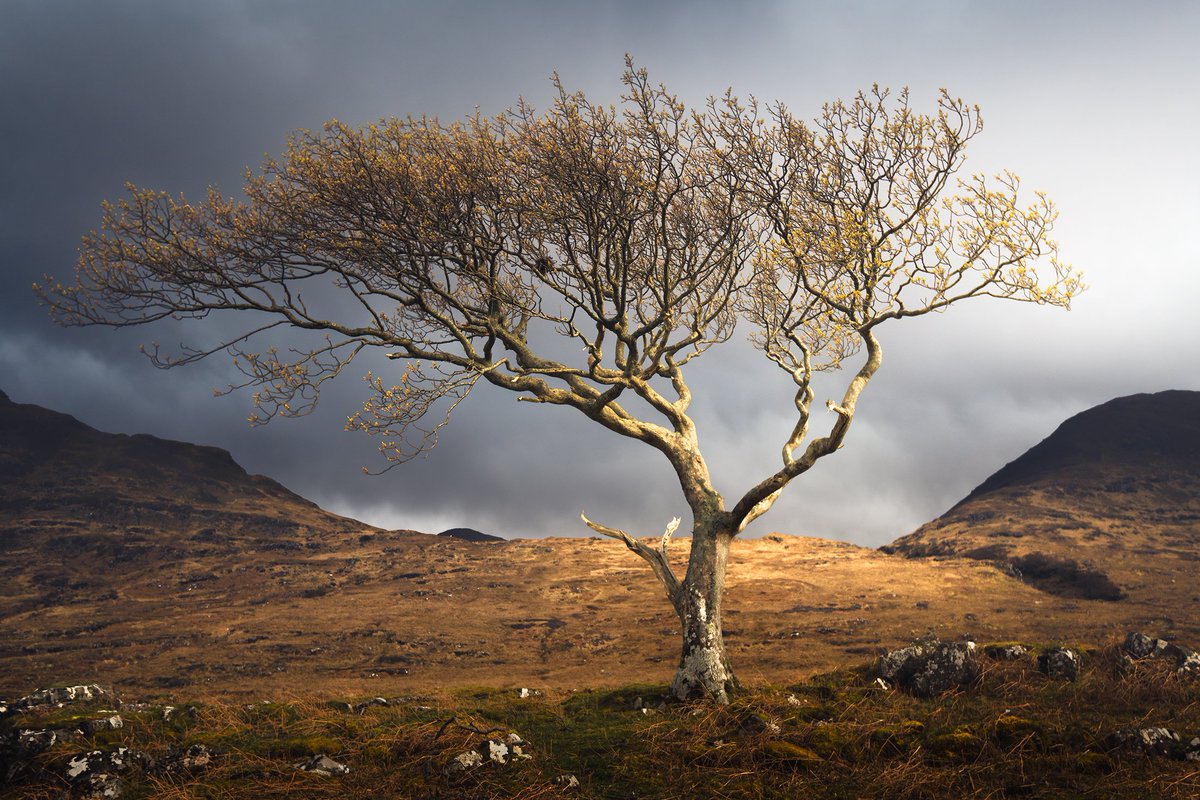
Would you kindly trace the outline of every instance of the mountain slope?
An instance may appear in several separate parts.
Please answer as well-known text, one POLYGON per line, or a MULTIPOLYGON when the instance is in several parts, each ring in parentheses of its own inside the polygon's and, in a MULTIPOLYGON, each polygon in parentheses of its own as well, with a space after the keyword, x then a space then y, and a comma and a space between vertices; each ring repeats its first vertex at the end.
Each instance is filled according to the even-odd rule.
POLYGON ((1166 592, 1189 591, 1200 560, 1200 392, 1169 391, 1118 398, 1069 418, 1052 435, 991 476, 945 514, 882 549, 912 557, 956 555, 1008 564, 1033 583, 1058 594, 1114 600, 1129 594, 1148 601, 1166 592))
MULTIPOLYGON (((394 694, 472 685, 580 688, 669 680, 679 653, 678 620, 649 570, 620 542, 598 538, 495 541, 483 546, 457 537, 380 530, 323 511, 267 478, 248 475, 223 451, 147 437, 102 434, 65 415, 0 399, 0 698, 20 695, 41 686, 98 683, 116 686, 127 696, 185 687, 191 696, 218 695, 256 698, 293 692, 329 696, 394 694)), ((732 544, 725 609, 726 640, 742 679, 786 683, 806 673, 839 668, 931 630, 946 639, 969 633, 982 640, 1101 642, 1134 627, 1200 641, 1190 595, 1179 592, 1133 595, 1116 604, 1047 595, 983 559, 907 558, 819 538, 773 535, 732 544)), ((1152 572, 1171 560, 1157 552, 1128 554, 1134 567, 1152 572)), ((689 551, 687 536, 671 544, 671 564, 682 575, 689 551)))

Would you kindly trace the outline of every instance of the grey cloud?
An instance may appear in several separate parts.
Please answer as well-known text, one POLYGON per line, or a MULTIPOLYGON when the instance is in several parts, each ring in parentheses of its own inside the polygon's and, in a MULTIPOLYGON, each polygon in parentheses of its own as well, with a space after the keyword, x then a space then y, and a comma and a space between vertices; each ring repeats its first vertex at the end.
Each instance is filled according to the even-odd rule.
MULTIPOLYGON (((1200 387, 1200 324, 1192 309, 1200 278, 1188 235, 1200 209, 1192 183, 1200 165, 1192 140, 1198 114, 1189 102, 1199 59, 1189 38, 1200 12, 1193 4, 1020 3, 983 5, 932 1, 912 4, 525 3, 8 3, 0 14, 0 149, 0 386, 16 400, 62 409, 106 430, 150 433, 229 448, 240 462, 335 510, 394 527, 470 526, 508 535, 583 534, 577 512, 641 533, 655 533, 685 505, 660 454, 600 430, 575 413, 520 404, 497 391, 483 391, 464 404, 433 454, 377 477, 362 476, 359 466, 381 467, 369 438, 342 432, 343 419, 361 403, 361 385, 349 374, 327 394, 317 415, 249 430, 245 394, 213 399, 211 390, 237 378, 221 356, 180 371, 156 372, 137 352, 138 342, 213 342, 236 321, 124 331, 57 329, 27 288, 43 273, 69 274, 79 236, 98 222, 100 199, 119 197, 124 180, 195 195, 211 183, 236 192, 242 168, 282 149, 288 131, 338 117, 357 124, 383 116, 428 113, 456 119, 476 106, 494 113, 521 95, 544 104, 551 71, 598 99, 615 100, 623 54, 627 51, 691 103, 729 86, 815 114, 820 102, 871 84, 912 85, 915 105, 926 108, 941 84, 983 105, 987 125, 968 166, 986 172, 1010 165, 1059 200, 1063 249, 1094 285, 1071 313, 983 303, 885 331, 886 366, 867 392, 846 448, 797 482, 751 533, 781 530, 879 544, 938 514, 1073 413, 1122 393, 1200 387)), ((731 495, 772 468, 789 425, 790 384, 738 339, 697 362, 695 407, 705 451, 719 486, 731 495)), ((819 400, 839 391, 823 383, 819 400)))

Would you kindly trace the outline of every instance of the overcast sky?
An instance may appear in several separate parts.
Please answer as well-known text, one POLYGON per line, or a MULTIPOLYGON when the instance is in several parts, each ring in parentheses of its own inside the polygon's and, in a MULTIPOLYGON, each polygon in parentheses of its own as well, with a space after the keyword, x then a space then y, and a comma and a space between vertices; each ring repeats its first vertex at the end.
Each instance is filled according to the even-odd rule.
MULTIPOLYGON (((212 389, 236 379, 228 358, 162 373, 137 352, 141 341, 211 341, 203 326, 130 330, 56 329, 28 287, 45 273, 69 278, 80 236, 98 223, 100 200, 119 197, 125 182, 198 196, 210 183, 234 193, 244 168, 282 150, 288 132, 335 118, 361 125, 385 116, 431 113, 447 120, 504 109, 520 95, 545 106, 552 71, 596 100, 616 101, 626 52, 689 103, 726 90, 785 102, 801 117, 873 83, 910 87, 916 107, 931 111, 939 86, 982 107, 986 128, 969 150, 968 172, 1010 168, 1055 199, 1062 211, 1056 238, 1091 286, 1069 312, 1010 303, 979 303, 884 330, 885 365, 864 396, 846 447, 796 482, 749 534, 783 531, 879 545, 936 516, 1070 415, 1116 396, 1171 388, 1200 389, 1200 260, 1193 243, 1200 218, 1199 3, 1103 2, 563 2, 72 2, 0 0, 0 387, 14 399, 65 411, 104 431, 148 433, 227 448, 246 469, 271 476, 322 506, 378 525, 432 531, 462 525, 511 537, 588 534, 577 513, 648 536, 686 506, 660 454, 600 430, 577 413, 520 403, 499 391, 479 391, 463 405, 434 453, 375 478, 362 475, 361 466, 381 467, 372 439, 341 430, 363 397, 359 380, 345 375, 313 416, 250 429, 246 393, 215 399, 212 389)), ((730 499, 776 464, 780 442, 791 426, 788 381, 745 345, 742 334, 695 364, 696 419, 718 486, 730 499)))

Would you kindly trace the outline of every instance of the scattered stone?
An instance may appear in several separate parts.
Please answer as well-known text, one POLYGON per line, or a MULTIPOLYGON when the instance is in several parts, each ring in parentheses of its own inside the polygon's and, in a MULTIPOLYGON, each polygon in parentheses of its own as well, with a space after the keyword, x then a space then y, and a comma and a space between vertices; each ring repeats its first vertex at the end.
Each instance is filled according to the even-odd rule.
POLYGON ((1192 680, 1200 679, 1200 653, 1191 652, 1187 654, 1179 661, 1176 672, 1179 677, 1192 680))
POLYGON ((298 769, 318 775, 329 777, 347 775, 350 771, 349 767, 334 760, 324 754, 317 754, 307 761, 294 765, 298 769))
POLYGON ((111 716, 98 719, 84 721, 80 724, 79 731, 85 735, 93 735, 102 731, 119 729, 123 727, 123 719, 118 715, 115 714, 111 716))
POLYGON ((805 705, 805 702, 796 697, 794 694, 789 694, 786 700, 787 704, 791 706, 797 707, 805 705))
POLYGON ((91 773, 81 784, 84 797, 106 800, 116 800, 124 796, 125 788, 123 781, 116 775, 105 773, 91 773))
POLYGON ((0 737, 0 755, 6 756, 11 759, 23 759, 32 757, 48 749, 63 738, 63 731, 51 730, 37 730, 19 729, 0 737))
POLYGON ((477 749, 468 750, 454 757, 447 765, 443 772, 448 775, 455 775, 480 766, 485 763, 507 764, 515 761, 531 759, 530 744, 515 732, 511 732, 502 739, 487 739, 480 744, 477 749))
POLYGON ((208 766, 214 758, 214 753, 204 744, 192 744, 182 751, 173 745, 166 755, 155 763, 154 772, 158 774, 168 774, 183 771, 193 771, 208 766))
POLYGON ((1079 653, 1067 648, 1052 648, 1038 656, 1038 668, 1050 678, 1056 680, 1076 681, 1078 677, 1081 659, 1079 653))
POLYGON ((118 775, 136 768, 145 769, 150 763, 150 759, 143 753, 123 746, 111 751, 94 750, 74 757, 69 760, 64 771, 64 778, 75 787, 85 793, 84 796, 94 798, 121 798, 124 793, 124 784, 118 775))
POLYGON ((892 688, 890 684, 880 676, 875 679, 874 685, 883 690, 886 691, 890 690, 892 688))
POLYGON ((1150 637, 1140 632, 1128 632, 1122 647, 1133 659, 1141 659, 1149 657, 1154 653, 1156 641, 1150 637))
POLYGON ((478 750, 468 750, 454 757, 445 768, 444 772, 448 775, 454 775, 462 773, 479 766, 483 765, 483 756, 478 750))
POLYGON ((523 687, 518 690, 518 697, 523 699, 528 698, 531 696, 530 692, 528 688, 523 687))
POLYGON ((575 774, 564 774, 555 778, 554 783, 567 789, 580 788, 580 783, 575 774))
POLYGON ((757 714, 751 713, 742 719, 738 731, 738 735, 743 736, 752 736, 767 733, 774 735, 779 734, 781 729, 778 723, 765 719, 757 714))
POLYGON ((1187 750, 1184 755, 1184 759, 1192 761, 1200 761, 1200 737, 1195 737, 1187 744, 1187 750))
POLYGON ((65 687, 56 687, 39 690, 29 695, 7 704, 8 712, 18 712, 46 706, 61 707, 69 703, 88 700, 92 700, 107 696, 107 692, 97 684, 65 687))
POLYGON ((988 646, 985 650, 986 655, 993 660, 1008 661, 1016 661, 1026 658, 1029 652, 1028 648, 1021 645, 1018 644, 1014 645, 996 645, 988 646))
POLYGON ((974 642, 940 642, 936 637, 928 636, 917 640, 910 646, 893 651, 880 658, 878 669, 881 677, 903 688, 918 697, 933 697, 950 689, 969 684, 979 676, 980 668, 975 653, 976 647, 974 642))
POLYGON ((1170 756, 1175 754, 1180 748, 1180 737, 1175 732, 1163 727, 1141 729, 1131 728, 1118 730, 1109 737, 1111 744, 1122 749, 1144 753, 1148 755, 1170 756))

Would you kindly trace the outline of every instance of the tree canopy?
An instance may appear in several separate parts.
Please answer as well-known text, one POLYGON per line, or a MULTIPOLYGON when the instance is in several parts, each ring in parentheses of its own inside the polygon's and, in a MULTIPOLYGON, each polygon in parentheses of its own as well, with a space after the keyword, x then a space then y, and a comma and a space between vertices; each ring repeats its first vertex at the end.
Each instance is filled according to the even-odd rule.
MULTIPOLYGON (((520 400, 571 407, 615 433, 648 443, 670 461, 694 518, 689 573, 680 582, 665 560, 672 524, 656 550, 625 533, 588 521, 597 530, 622 539, 652 565, 682 618, 698 613, 692 594, 705 597, 700 627, 716 625, 717 673, 726 668, 720 637, 720 589, 728 540, 769 508, 786 484, 842 445, 862 390, 883 362, 879 331, 883 323, 935 312, 972 298, 992 297, 1066 307, 1081 288, 1079 275, 1060 261, 1052 233, 1057 210, 1041 193, 1024 200, 1015 174, 960 176, 967 145, 983 129, 978 109, 941 91, 932 115, 912 110, 908 93, 875 88, 827 105, 812 123, 800 120, 783 105, 740 101, 729 92, 692 111, 629 62, 619 106, 596 104, 553 79, 557 96, 543 113, 522 102, 504 113, 448 124, 426 117, 387 119, 360 129, 333 120, 320 132, 296 132, 282 157, 247 175, 242 199, 211 191, 201 202, 130 186, 127 199, 105 207, 102 228, 84 238, 74 284, 36 287, 61 323, 123 326, 238 311, 245 327, 214 347, 150 353, 160 366, 174 366, 228 350, 254 392, 253 423, 311 411, 324 384, 373 347, 404 363, 394 374, 368 373, 369 397, 347 427, 380 434, 383 455, 397 462, 433 445, 449 414, 480 380, 515 393, 520 400), (688 363, 732 336, 739 323, 759 350, 794 381, 795 426, 780 446, 781 459, 728 504, 712 485, 689 410, 688 363), (828 431, 811 436, 814 376, 856 358, 828 431), (321 343, 296 350, 271 347, 271 333, 282 326, 318 332, 321 343)), ((678 694, 723 694, 727 679, 719 675, 677 686, 678 694)))

